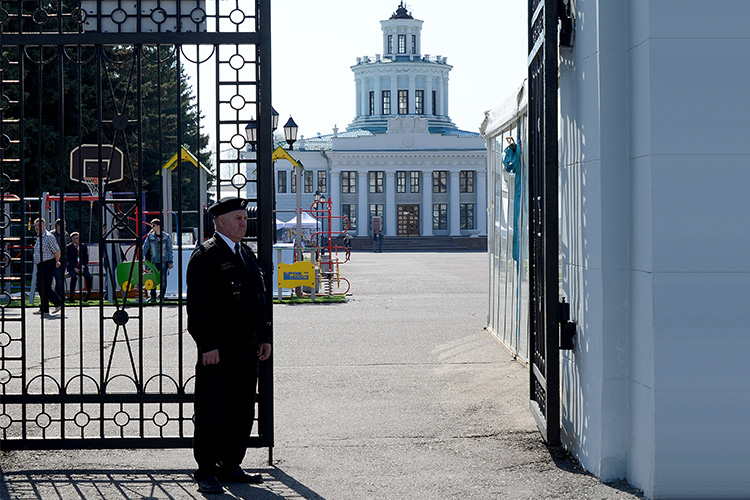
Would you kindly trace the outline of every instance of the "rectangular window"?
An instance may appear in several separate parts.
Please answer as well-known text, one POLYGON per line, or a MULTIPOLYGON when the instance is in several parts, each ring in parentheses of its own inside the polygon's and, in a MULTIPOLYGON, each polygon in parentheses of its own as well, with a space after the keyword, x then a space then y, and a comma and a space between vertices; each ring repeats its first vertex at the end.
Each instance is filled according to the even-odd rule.
POLYGON ((391 115, 391 90, 382 90, 382 114, 387 115, 391 115))
POLYGON ((433 229, 438 230, 443 230, 447 229, 447 204, 433 204, 433 229))
POLYGON ((408 114, 408 90, 398 90, 398 114, 403 115, 408 114))
POLYGON ((406 193, 406 171, 396 171, 396 193, 406 193))
POLYGON ((432 115, 437 115, 437 91, 433 89, 432 94, 432 115))
POLYGON ((402 34, 401 34, 399 35, 398 36, 398 53, 401 54, 406 54, 406 35, 402 34))
POLYGON ((297 191, 297 187, 298 181, 297 183, 298 174, 298 170, 300 169, 296 169, 291 172, 291 193, 296 193, 297 191))
POLYGON ((369 91, 369 115, 372 115, 371 116, 375 114, 375 95, 374 91, 369 91))
POLYGON ((353 171, 342 171, 342 193, 348 193, 352 194, 357 192, 356 189, 356 180, 357 172, 353 171))
POLYGON ((459 176, 459 184, 461 193, 474 193, 474 183, 475 171, 460 171, 459 176))
MULTIPOLYGON (((357 204, 342 204, 342 215, 349 220, 349 230, 357 230, 357 218, 356 214, 357 210, 357 204)), ((346 224, 344 221, 342 224, 342 229, 346 228, 346 224)))
POLYGON ((304 192, 306 193, 310 193, 314 192, 313 173, 312 171, 306 170, 308 171, 304 171, 304 192))
POLYGON ((387 40, 387 54, 392 54, 393 52, 393 35, 388 35, 387 40))
POLYGON ((415 90, 415 114, 424 114, 424 90, 415 90))
POLYGON ((328 193, 327 184, 327 171, 317 171, 317 190, 321 193, 328 193))
POLYGON ((384 193, 384 172, 380 171, 370 171, 369 174, 369 193, 384 193))
POLYGON ((420 193, 420 185, 421 171, 410 171, 410 193, 420 193))
POLYGON ((417 39, 416 35, 412 35, 412 49, 411 53, 413 54, 417 54, 417 39))
POLYGON ((287 193, 287 172, 280 170, 277 173, 277 193, 287 193))
POLYGON ((474 204, 468 203, 460 203, 460 229, 465 229, 470 230, 475 229, 474 224, 474 204))
POLYGON ((447 193, 447 171, 433 171, 433 193, 447 193))

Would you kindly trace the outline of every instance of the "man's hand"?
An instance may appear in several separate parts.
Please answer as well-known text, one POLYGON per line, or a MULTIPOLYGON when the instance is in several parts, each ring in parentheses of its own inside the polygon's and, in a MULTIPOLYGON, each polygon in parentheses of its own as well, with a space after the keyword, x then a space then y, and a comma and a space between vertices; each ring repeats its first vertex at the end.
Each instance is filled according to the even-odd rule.
POLYGON ((260 361, 264 361, 268 359, 270 357, 272 348, 270 343, 263 343, 259 345, 258 350, 258 357, 260 361))
POLYGON ((214 350, 203 353, 202 358, 202 362, 204 366, 218 364, 220 360, 219 357, 219 349, 214 349, 214 350))

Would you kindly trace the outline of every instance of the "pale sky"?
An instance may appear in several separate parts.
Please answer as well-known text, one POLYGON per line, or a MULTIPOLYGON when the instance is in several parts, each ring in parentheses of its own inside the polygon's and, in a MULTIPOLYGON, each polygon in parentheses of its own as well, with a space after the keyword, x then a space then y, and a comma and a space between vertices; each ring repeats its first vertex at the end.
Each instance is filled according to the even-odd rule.
MULTIPOLYGON (((342 132, 355 116, 355 82, 350 67, 356 64, 356 58, 367 55, 372 58, 382 51, 382 33, 379 21, 390 18, 399 6, 399 0, 272 0, 272 103, 280 115, 279 128, 292 116, 299 127, 299 134, 306 137, 331 133, 334 125, 342 132)), ((452 67, 449 83, 449 116, 461 130, 478 131, 486 110, 496 107, 520 86, 526 76, 527 44, 527 0, 406 0, 405 5, 414 18, 423 21, 421 44, 422 54, 445 56, 452 67)))

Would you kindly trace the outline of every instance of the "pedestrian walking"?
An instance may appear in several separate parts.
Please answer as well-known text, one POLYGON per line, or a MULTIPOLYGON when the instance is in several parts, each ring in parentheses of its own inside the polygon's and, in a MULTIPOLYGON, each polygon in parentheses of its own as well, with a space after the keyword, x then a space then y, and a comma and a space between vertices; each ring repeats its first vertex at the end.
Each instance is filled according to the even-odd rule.
POLYGON ((46 230, 46 223, 43 218, 39 218, 34 221, 34 226, 37 236, 35 241, 33 259, 37 269, 36 283, 41 302, 40 310, 33 314, 45 315, 49 313, 49 300, 55 305, 54 313, 59 312, 62 304, 61 299, 52 288, 52 282, 56 269, 60 267, 61 252, 56 239, 53 234, 46 230))

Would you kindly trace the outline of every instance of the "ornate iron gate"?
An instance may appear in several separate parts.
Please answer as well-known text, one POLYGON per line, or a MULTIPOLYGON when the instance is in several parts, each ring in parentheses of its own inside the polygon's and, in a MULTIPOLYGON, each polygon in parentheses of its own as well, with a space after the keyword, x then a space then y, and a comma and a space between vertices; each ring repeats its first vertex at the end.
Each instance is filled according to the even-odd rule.
POLYGON ((529 275, 530 296, 529 341, 530 363, 530 406, 543 437, 549 444, 558 444, 560 437, 558 301, 559 289, 558 210, 558 161, 557 128, 558 99, 557 0, 529 0, 529 156, 529 260, 531 269, 529 275))
MULTIPOLYGON (((249 236, 267 276, 273 276, 273 200, 270 56, 270 0, 68 0, 0 1, 0 448, 9 449, 191 447, 195 346, 186 330, 184 273, 191 250, 202 237, 209 167, 213 167, 221 196, 242 195, 250 198, 256 233, 249 236), (78 231, 91 250, 94 301, 83 303, 82 288, 64 291, 73 301, 64 304, 61 313, 47 316, 34 315, 33 220, 60 218, 66 230, 78 231), (175 235, 174 268, 169 272, 164 304, 146 304, 149 283, 144 264, 142 241, 148 230, 147 221, 160 217, 164 230, 175 235), (249 147, 245 126, 258 117, 257 160, 242 157, 249 147), (115 173, 121 167, 122 181, 115 173)), ((257 424, 247 446, 273 448, 272 363, 264 362, 259 373, 257 424)))

